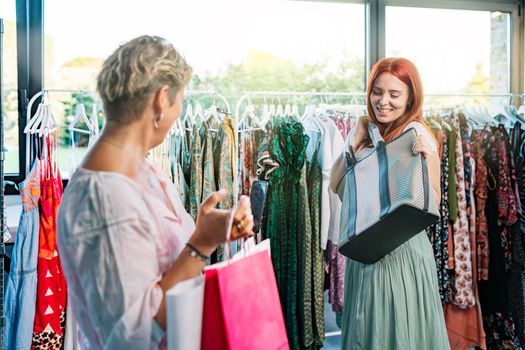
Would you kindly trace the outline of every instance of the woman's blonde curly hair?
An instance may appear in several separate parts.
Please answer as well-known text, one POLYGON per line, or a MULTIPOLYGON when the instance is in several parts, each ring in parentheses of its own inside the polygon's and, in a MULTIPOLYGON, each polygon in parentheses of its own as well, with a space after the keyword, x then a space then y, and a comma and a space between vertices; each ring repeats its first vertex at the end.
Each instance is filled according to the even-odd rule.
POLYGON ((111 54, 105 61, 97 78, 97 90, 102 100, 107 120, 127 124, 136 120, 145 109, 147 100, 163 85, 168 85, 170 89, 170 94, 173 104, 178 91, 189 84, 192 74, 192 69, 187 63, 182 55, 166 40, 160 37, 144 35, 136 38, 122 45, 111 54))

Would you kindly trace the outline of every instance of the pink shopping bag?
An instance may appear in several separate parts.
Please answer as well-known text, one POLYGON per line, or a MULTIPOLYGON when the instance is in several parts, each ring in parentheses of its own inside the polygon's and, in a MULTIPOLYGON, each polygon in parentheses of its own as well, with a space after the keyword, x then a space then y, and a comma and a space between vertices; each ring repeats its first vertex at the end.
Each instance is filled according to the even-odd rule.
POLYGON ((231 262, 216 264, 205 272, 204 308, 203 315, 201 349, 206 350, 237 349, 249 349, 274 350, 289 349, 286 331, 276 281, 269 251, 263 251, 231 262))

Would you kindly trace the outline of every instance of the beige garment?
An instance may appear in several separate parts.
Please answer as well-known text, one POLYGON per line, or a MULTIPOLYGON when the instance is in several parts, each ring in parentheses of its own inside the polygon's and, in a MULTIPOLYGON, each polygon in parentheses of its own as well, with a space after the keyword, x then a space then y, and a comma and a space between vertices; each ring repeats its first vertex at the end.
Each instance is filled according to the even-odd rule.
POLYGON ((456 155, 456 188, 458 207, 458 215, 453 224, 454 250, 455 268, 454 270, 455 274, 453 290, 453 303, 462 308, 472 307, 475 303, 473 288, 472 259, 472 252, 469 237, 469 224, 467 214, 466 194, 464 172, 464 161, 461 136, 459 126, 459 121, 457 115, 453 119, 453 125, 457 136, 455 153, 456 155))
POLYGON ((181 252, 195 228, 194 222, 184 208, 174 184, 159 170, 148 164, 139 183, 119 173, 91 171, 79 168, 71 178, 64 193, 58 217, 58 230, 57 239, 63 268, 67 280, 72 309, 78 322, 81 345, 83 349, 147 349, 158 348, 165 338, 164 332, 154 320, 163 296, 159 281, 181 252))

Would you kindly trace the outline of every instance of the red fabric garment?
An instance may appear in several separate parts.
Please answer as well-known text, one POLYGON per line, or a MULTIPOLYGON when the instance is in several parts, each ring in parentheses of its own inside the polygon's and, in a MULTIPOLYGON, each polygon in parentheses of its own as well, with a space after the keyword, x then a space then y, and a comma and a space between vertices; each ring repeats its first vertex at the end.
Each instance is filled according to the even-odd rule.
MULTIPOLYGON (((65 322, 65 315, 67 299, 67 288, 58 254, 56 238, 56 219, 62 195, 62 182, 59 172, 53 173, 53 165, 51 159, 50 145, 48 147, 48 155, 41 178, 41 194, 39 207, 40 213, 39 246, 37 273, 38 278, 37 285, 37 294, 35 316, 32 345, 32 349, 61 349, 63 341, 65 322)), ((51 142, 48 136, 47 142, 48 146, 51 142)))
MULTIPOLYGON (((472 308, 462 309, 455 305, 450 303, 444 304, 443 308, 449 341, 452 350, 467 350, 473 347, 478 347, 482 349, 487 349, 486 340, 486 335, 483 326, 483 322, 477 287, 477 269, 473 269, 473 291, 475 299, 475 304, 472 308)), ((470 240, 471 246, 476 247, 476 236, 473 229, 470 232, 470 240)), ((472 251, 472 263, 475 267, 477 262, 476 250, 472 251)))
POLYGON ((448 238, 449 236, 448 243, 449 258, 448 261, 448 267, 450 270, 454 270, 455 266, 454 251, 454 244, 452 226, 451 222, 449 220, 448 231, 449 233, 448 238))
POLYGON ((331 119, 334 121, 338 129, 341 133, 341 134, 345 140, 347 136, 351 130, 353 128, 354 124, 351 118, 343 119, 342 119, 338 116, 333 116, 331 119))
POLYGON ((473 153, 476 163, 476 186, 475 190, 476 200, 476 234, 478 263, 477 264, 477 272, 478 280, 488 280, 489 276, 489 235, 487 219, 485 211, 486 203, 488 196, 488 169, 484 159, 484 151, 481 144, 485 135, 484 131, 474 142, 473 149, 473 153))
POLYGON ((507 138, 504 130, 500 129, 498 135, 499 138, 497 143, 498 147, 499 170, 498 179, 498 224, 503 227, 501 234, 502 243, 504 250, 505 265, 508 273, 510 271, 512 263, 512 252, 510 232, 509 228, 518 221, 518 216, 516 204, 515 200, 516 196, 513 190, 511 179, 512 172, 511 167, 511 163, 507 146, 507 138))

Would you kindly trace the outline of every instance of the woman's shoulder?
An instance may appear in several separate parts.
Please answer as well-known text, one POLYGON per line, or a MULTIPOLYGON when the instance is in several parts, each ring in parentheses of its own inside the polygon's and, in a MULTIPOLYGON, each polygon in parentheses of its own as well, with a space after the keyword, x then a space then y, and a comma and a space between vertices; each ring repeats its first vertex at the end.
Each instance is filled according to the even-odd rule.
POLYGON ((103 195, 107 193, 119 193, 119 195, 133 195, 140 192, 138 185, 130 178, 120 173, 107 171, 96 171, 83 168, 78 168, 72 176, 68 183, 66 190, 71 195, 84 195, 89 194, 95 197, 98 195, 103 195))
POLYGON ((430 131, 426 126, 426 125, 419 121, 413 121, 409 123, 408 123, 404 130, 404 131, 408 130, 412 128, 416 130, 417 135, 422 135, 426 141, 431 147, 433 151, 437 151, 437 143, 436 139, 432 135, 430 131))
POLYGON ((129 229, 137 234, 145 234, 149 235, 153 232, 150 228, 151 209, 144 200, 142 193, 132 180, 123 175, 117 173, 93 171, 79 168, 71 178, 64 192, 57 219, 60 240, 63 244, 83 241, 85 237, 104 236, 108 237, 113 233, 118 232, 122 233, 129 229))
POLYGON ((405 131, 411 128, 415 128, 419 135, 420 130, 422 132, 428 132, 427 128, 426 127, 422 122, 418 121, 413 121, 409 123, 408 123, 404 129, 404 131, 405 131))
POLYGON ((81 216, 85 211, 95 221, 104 219, 110 217, 121 217, 123 214, 132 212, 136 214, 140 212, 141 192, 137 185, 134 184, 132 180, 123 175, 116 173, 95 171, 79 168, 74 174, 69 181, 63 195, 60 210, 61 214, 72 217, 81 216))

